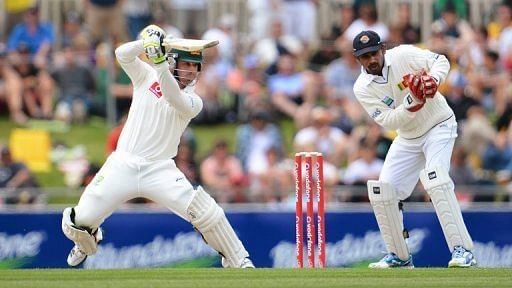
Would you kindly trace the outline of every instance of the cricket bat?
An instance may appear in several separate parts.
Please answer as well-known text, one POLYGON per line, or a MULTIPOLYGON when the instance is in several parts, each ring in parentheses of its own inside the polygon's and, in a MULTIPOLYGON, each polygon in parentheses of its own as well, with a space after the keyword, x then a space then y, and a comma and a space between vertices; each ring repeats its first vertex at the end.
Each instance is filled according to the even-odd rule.
POLYGON ((200 40, 196 39, 176 38, 169 39, 164 39, 163 46, 167 48, 172 48, 176 49, 190 52, 199 51, 215 46, 219 44, 219 40, 200 40))

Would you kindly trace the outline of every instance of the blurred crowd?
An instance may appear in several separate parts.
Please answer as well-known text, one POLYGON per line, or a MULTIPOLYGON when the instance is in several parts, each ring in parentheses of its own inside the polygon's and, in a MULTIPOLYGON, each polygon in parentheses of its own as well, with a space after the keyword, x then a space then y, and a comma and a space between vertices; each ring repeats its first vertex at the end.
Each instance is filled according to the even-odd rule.
MULTIPOLYGON (((129 79, 113 61, 113 48, 122 42, 134 39, 144 26, 154 22, 173 36, 221 40, 218 49, 206 49, 206 60, 195 90, 203 98, 204 108, 193 124, 208 125, 227 122, 236 125, 236 135, 222 135, 211 145, 211 153, 200 160, 197 154, 197 141, 192 126, 183 137, 175 161, 193 184, 207 186, 219 202, 277 202, 293 200, 293 154, 300 151, 315 151, 323 153, 325 161, 324 175, 328 201, 367 201, 365 181, 377 178, 394 135, 394 131, 384 131, 372 121, 356 100, 352 88, 361 68, 352 54, 352 38, 362 30, 375 30, 390 48, 403 44, 413 44, 446 55, 451 63, 451 71, 440 89, 455 113, 459 124, 459 135, 453 154, 451 172, 459 199, 470 201, 507 201, 512 190, 512 81, 512 1, 504 0, 493 8, 490 22, 478 27, 466 20, 470 8, 465 0, 434 0, 435 15, 428 38, 411 21, 411 7, 407 0, 396 6, 397 16, 387 23, 380 22, 375 1, 367 0, 344 1, 336 7, 336 18, 328 34, 317 35, 318 0, 246 0, 250 31, 243 37, 235 33, 239 19, 229 13, 220 17, 214 26, 201 30, 205 18, 205 1, 186 1, 154 2, 131 0, 86 0, 84 11, 66 11, 62 26, 40 20, 39 6, 29 5, 24 10, 8 14, 9 31, 0 47, 0 103, 13 122, 23 127, 29 119, 56 119, 71 123, 84 123, 90 115, 105 115, 107 97, 114 96, 119 124, 108 136, 107 152, 114 150, 131 100, 132 89, 129 79), (292 148, 284 143, 282 119, 291 119, 294 126, 292 148), (476 196, 465 188, 472 185, 497 185, 493 192, 476 196), (59 45, 55 44, 56 32, 61 36, 59 45), (172 3, 182 8, 176 14, 172 3), (234 138, 234 148, 229 146, 229 138, 234 138)), ((420 192, 417 200, 427 200, 420 192)))

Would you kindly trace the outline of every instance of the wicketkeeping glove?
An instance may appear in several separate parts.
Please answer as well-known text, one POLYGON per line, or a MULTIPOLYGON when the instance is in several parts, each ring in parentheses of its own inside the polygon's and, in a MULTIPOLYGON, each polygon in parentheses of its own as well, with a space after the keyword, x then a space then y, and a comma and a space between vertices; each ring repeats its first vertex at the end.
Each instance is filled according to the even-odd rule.
POLYGON ((424 95, 422 79, 420 75, 411 74, 407 74, 403 76, 403 82, 405 86, 409 88, 411 93, 419 100, 421 101, 425 99, 425 95, 424 95))
POLYGON ((421 75, 420 77, 421 79, 421 83, 423 87, 423 93, 424 97, 428 98, 432 98, 434 97, 436 93, 438 88, 438 84, 435 78, 429 75, 424 71, 421 75))
POLYGON ((159 64, 166 61, 166 57, 165 48, 162 44, 165 37, 165 33, 163 29, 155 25, 150 25, 145 27, 140 34, 143 41, 143 45, 146 56, 155 64, 159 64))

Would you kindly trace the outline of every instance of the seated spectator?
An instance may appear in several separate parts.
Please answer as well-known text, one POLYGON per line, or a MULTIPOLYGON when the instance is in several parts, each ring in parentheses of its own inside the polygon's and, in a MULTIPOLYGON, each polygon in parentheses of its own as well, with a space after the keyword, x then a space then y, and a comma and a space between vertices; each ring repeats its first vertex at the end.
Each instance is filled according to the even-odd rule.
POLYGON ((316 100, 316 95, 315 86, 312 80, 313 78, 309 77, 307 73, 296 71, 296 60, 291 54, 284 54, 279 57, 276 74, 269 77, 267 82, 272 104, 281 112, 294 120, 296 127, 301 128, 305 127, 309 119, 305 116, 309 115, 312 108, 316 100))
POLYGON ((342 56, 330 63, 326 68, 323 73, 325 84, 325 92, 327 104, 331 111, 335 113, 335 118, 338 119, 344 115, 348 117, 350 122, 360 122, 362 116, 364 115, 362 107, 358 102, 353 91, 353 87, 356 80, 361 72, 361 67, 352 53, 352 44, 347 41, 338 41, 336 45, 342 56))
POLYGON ((329 111, 325 108, 321 107, 315 107, 311 113, 311 117, 312 121, 310 126, 299 130, 296 135, 294 141, 294 151, 315 152, 319 152, 324 155, 324 159, 339 167, 346 156, 347 143, 348 139, 343 131, 338 128, 330 126, 333 118, 329 111))
POLYGON ((25 125, 28 119, 24 112, 22 111, 23 103, 22 95, 23 91, 23 84, 20 76, 10 65, 7 60, 7 55, 5 46, 0 42, 0 103, 5 102, 9 111, 11 120, 18 125, 25 125))
POLYGON ((265 152, 263 160, 266 162, 266 169, 258 173, 251 175, 249 193, 249 200, 252 202, 281 202, 288 198, 294 184, 290 172, 290 168, 286 161, 282 157, 282 152, 277 147, 269 147, 265 152))
POLYGON ((262 110, 269 111, 271 108, 264 86, 264 77, 262 69, 258 64, 258 60, 255 55, 246 55, 243 60, 243 65, 238 66, 231 70, 227 77, 226 82, 227 89, 236 97, 238 104, 236 113, 238 117, 238 119, 244 121, 248 119, 251 111, 255 111, 262 110))
POLYGON ((48 119, 52 117, 52 102, 53 84, 47 70, 47 63, 50 51, 54 41, 54 33, 52 24, 44 22, 40 22, 38 5, 26 10, 23 15, 23 22, 18 24, 9 35, 7 45, 9 56, 15 68, 22 77, 24 84, 24 90, 23 97, 29 116, 37 118, 46 118, 48 119))
MULTIPOLYGON (((283 25, 281 19, 276 17, 271 21, 270 32, 270 37, 261 39, 256 42, 252 51, 253 54, 257 56, 264 69, 276 64, 280 55, 285 54, 291 54, 297 56, 301 55, 303 52, 303 46, 299 39, 290 35, 286 35, 283 31, 283 25)), ((271 67, 268 74, 274 74, 276 69, 271 67)))
POLYGON ((244 202, 245 200, 244 190, 246 186, 246 181, 240 161, 235 156, 231 155, 228 149, 228 145, 226 141, 222 139, 216 141, 212 152, 200 165, 201 182, 211 191, 213 197, 219 202, 223 203, 244 202))
POLYGON ((468 85, 471 92, 471 96, 479 100, 488 112, 497 112, 499 116, 502 114, 505 108, 507 100, 507 90, 510 83, 510 75, 501 68, 499 61, 499 55, 495 52, 488 50, 484 53, 483 66, 479 69, 476 67, 468 73, 468 85))
POLYGON ((371 3, 365 0, 358 8, 357 13, 358 18, 352 22, 343 35, 344 38, 351 43, 355 37, 358 33, 364 30, 371 30, 377 32, 383 42, 387 42, 389 35, 389 30, 387 26, 383 23, 378 20, 378 16, 377 9, 375 3, 371 3))
POLYGON ((22 163, 13 160, 11 153, 8 147, 2 147, 0 150, 0 156, 1 160, 0 167, 0 189, 7 188, 8 195, 6 199, 4 200, 6 204, 24 204, 35 203, 37 200, 39 195, 38 184, 36 180, 32 175, 29 169, 22 163))
POLYGON ((490 142, 487 146, 482 155, 482 167, 483 169, 495 172, 499 172, 506 169, 512 161, 512 146, 507 139, 507 135, 506 131, 500 131, 496 136, 493 142, 490 142))
POLYGON ((75 60, 76 52, 72 46, 62 48, 61 54, 63 62, 61 66, 54 70, 51 74, 59 90, 60 94, 58 101, 55 115, 56 119, 62 120, 66 122, 76 121, 82 123, 87 119, 89 108, 94 97, 95 89, 95 80, 91 70, 87 67, 76 62, 75 60))
POLYGON ((454 112, 456 119, 462 123, 466 120, 467 116, 467 112, 472 106, 480 104, 479 102, 466 94, 467 80, 463 73, 458 69, 452 69, 449 74, 447 78, 447 83, 449 87, 447 93, 444 93, 448 104, 454 112))
POLYGON ((343 180, 344 184, 351 185, 361 185, 365 186, 368 180, 378 180, 380 172, 382 168, 384 161, 376 157, 377 153, 376 146, 372 143, 368 142, 363 139, 360 143, 358 155, 357 159, 349 164, 344 174, 343 180))
POLYGON ((255 111, 250 114, 249 123, 241 125, 237 128, 236 137, 237 144, 236 147, 236 156, 241 161, 244 172, 251 174, 259 174, 263 172, 267 169, 268 165, 266 155, 269 148, 274 148, 280 158, 283 154, 283 140, 279 128, 271 122, 270 115, 264 111, 255 111))
POLYGON ((196 162, 193 147, 186 141, 180 141, 178 148, 177 154, 174 160, 179 170, 183 172, 188 181, 195 187, 200 185, 199 168, 196 162))

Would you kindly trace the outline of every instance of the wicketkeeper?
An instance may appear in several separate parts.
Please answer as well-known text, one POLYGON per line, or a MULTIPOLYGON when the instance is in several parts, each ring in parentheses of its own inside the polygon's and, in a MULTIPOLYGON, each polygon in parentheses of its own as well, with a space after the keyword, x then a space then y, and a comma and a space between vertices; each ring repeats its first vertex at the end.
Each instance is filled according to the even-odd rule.
MULTIPOLYGON (((61 227, 64 233, 75 245, 69 254, 67 261, 70 266, 77 266, 97 251, 98 244, 103 238, 100 226, 106 218, 110 216, 117 207, 126 201, 138 197, 144 197, 162 205, 191 223, 209 245, 221 254, 223 267, 244 268, 254 268, 248 253, 230 225, 222 209, 213 198, 200 187, 195 190, 176 165, 172 158, 176 156, 180 138, 191 119, 199 113, 203 106, 202 100, 194 91, 194 84, 201 69, 202 57, 202 49, 187 52, 187 39, 167 41, 164 31, 159 26, 151 25, 141 30, 141 40, 126 43, 117 48, 115 52, 118 61, 133 83, 133 96, 130 110, 116 150, 109 157, 82 195, 77 206, 64 209, 61 227), (144 52, 154 65, 150 65, 137 57, 144 52), (169 43, 179 42, 181 50, 173 48, 169 43)), ((197 44, 200 40, 193 40, 189 43, 197 44)), ((213 43, 206 43, 203 47, 210 47, 213 43)))
POLYGON ((399 201, 409 198, 419 178, 431 199, 452 256, 447 267, 469 267, 477 264, 472 252, 473 243, 465 225, 454 191, 454 185, 449 175, 450 160, 457 132, 457 123, 453 112, 442 95, 437 90, 438 85, 447 77, 450 66, 447 57, 409 45, 403 45, 387 50, 375 31, 362 31, 353 40, 353 53, 362 66, 361 73, 354 86, 354 91, 358 100, 373 120, 385 128, 391 130, 397 130, 398 135, 391 146, 386 158, 378 181, 368 181, 368 193, 388 254, 378 262, 369 264, 369 268, 413 267, 412 257, 406 243, 402 216, 399 201))

